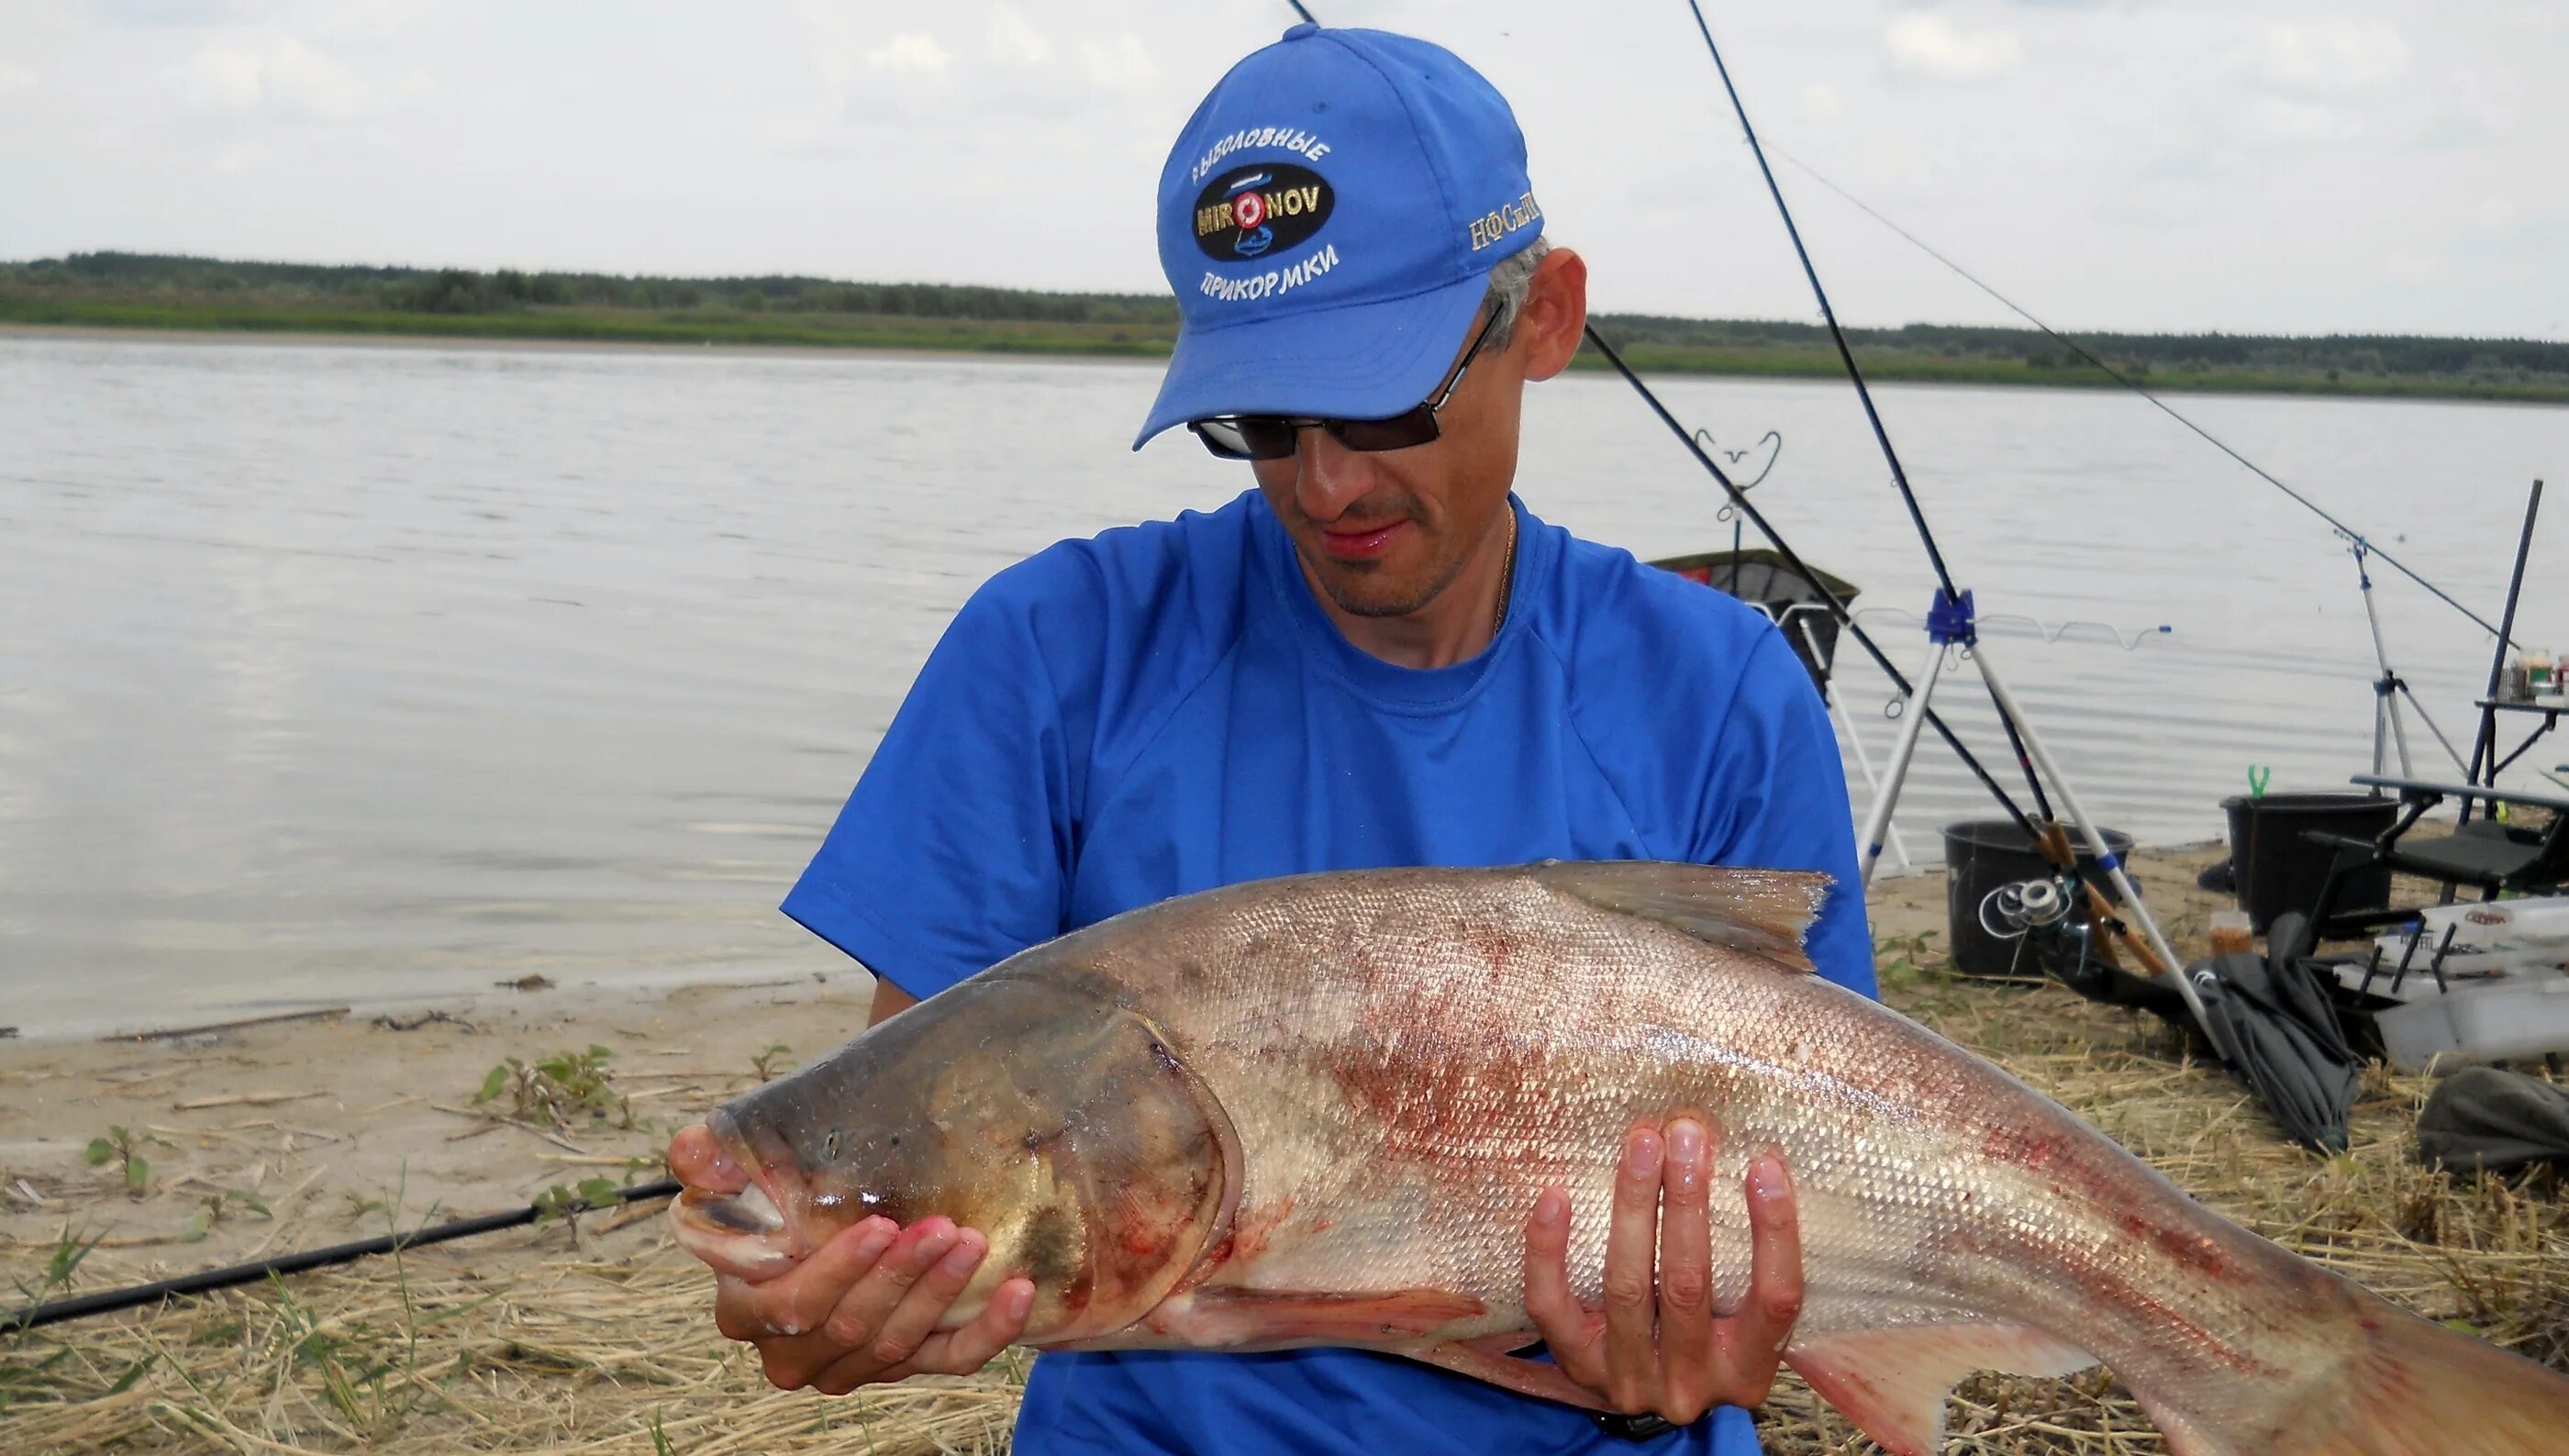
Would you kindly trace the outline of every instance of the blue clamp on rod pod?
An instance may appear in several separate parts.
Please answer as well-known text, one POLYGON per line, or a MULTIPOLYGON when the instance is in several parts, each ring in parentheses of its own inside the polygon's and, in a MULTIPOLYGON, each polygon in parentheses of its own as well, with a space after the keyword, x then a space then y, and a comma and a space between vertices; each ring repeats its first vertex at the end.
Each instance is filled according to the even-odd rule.
POLYGON ((1972 589, 1963 589, 1958 598, 1946 589, 1939 587, 1929 611, 1926 629, 1931 638, 1941 644, 1971 646, 1977 641, 1975 594, 1972 589))

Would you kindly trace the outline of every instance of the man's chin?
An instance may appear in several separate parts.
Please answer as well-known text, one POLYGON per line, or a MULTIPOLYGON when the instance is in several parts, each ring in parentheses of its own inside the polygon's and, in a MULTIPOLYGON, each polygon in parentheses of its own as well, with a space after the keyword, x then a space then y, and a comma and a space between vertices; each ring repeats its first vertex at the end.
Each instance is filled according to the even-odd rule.
POLYGON ((1329 569, 1319 573, 1323 588, 1337 608, 1353 616, 1381 619, 1407 616, 1425 607, 1436 593, 1403 586, 1366 569, 1376 563, 1364 563, 1360 566, 1329 569))

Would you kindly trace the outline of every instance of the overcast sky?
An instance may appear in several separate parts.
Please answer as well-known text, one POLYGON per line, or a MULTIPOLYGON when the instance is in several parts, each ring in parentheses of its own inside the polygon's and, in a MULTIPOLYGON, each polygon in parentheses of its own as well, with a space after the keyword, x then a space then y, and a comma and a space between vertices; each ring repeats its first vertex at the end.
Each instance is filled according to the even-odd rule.
MULTIPOLYGON (((1112 290, 1160 289, 1149 208, 1174 131, 1225 67, 1292 22, 1284 0, 597 3, 438 0, 0 0, 0 258, 115 247, 265 258, 678 273, 775 272, 1112 290)), ((2569 338, 2569 26, 2559 0, 1707 0, 1707 12, 1763 135, 2062 326, 2092 329, 2454 333, 2569 338)), ((1716 316, 1815 316, 1682 0, 1313 0, 1322 19, 1402 30, 1443 42, 1494 79, 1523 121, 1550 235, 1589 254, 1600 307, 1716 316)), ((1847 322, 2006 321, 2006 313, 1779 160, 1806 238, 1847 322)))

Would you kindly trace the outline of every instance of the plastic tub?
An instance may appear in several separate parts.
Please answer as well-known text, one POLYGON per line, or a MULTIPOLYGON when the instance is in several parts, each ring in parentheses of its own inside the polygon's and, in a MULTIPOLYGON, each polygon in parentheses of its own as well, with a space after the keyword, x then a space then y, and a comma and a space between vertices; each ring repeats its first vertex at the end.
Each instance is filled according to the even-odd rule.
POLYGON ((2375 1020, 2389 1059, 2404 1071, 2450 1071, 2471 1063, 2535 1057, 2569 1050, 2569 975, 2538 973, 2529 977, 2491 981, 2418 996, 2398 1007, 2376 1012, 2375 1020))
MULTIPOLYGON (((1956 968, 1968 975, 2058 974, 2063 957, 2058 938, 2040 932, 2009 940, 1993 936, 1981 926, 1980 909, 1986 897, 2004 885, 2050 876, 2050 866, 2014 821, 1990 820, 1955 823, 1944 828, 1948 884, 1949 931, 1956 968)), ((2133 841, 2119 831, 2105 829, 2101 832, 2114 855, 2128 861, 2133 841)), ((2073 828, 2070 836, 2081 866, 2093 866, 2094 858, 2073 828)), ((2084 924, 2087 917, 2083 894, 2071 910, 2071 921, 2084 924)))
MULTIPOLYGON (((2224 800, 2238 899, 2257 932, 2267 931, 2276 915, 2289 911, 2307 914, 2314 910, 2338 852, 2309 842, 2303 832, 2318 830, 2348 838, 2373 839, 2391 826, 2400 810, 2397 800, 2351 793, 2284 793, 2255 798, 2237 795, 2224 800)), ((2387 869, 2371 869, 2352 875, 2340 891, 2336 910, 2372 910, 2387 907, 2391 880, 2387 869)))

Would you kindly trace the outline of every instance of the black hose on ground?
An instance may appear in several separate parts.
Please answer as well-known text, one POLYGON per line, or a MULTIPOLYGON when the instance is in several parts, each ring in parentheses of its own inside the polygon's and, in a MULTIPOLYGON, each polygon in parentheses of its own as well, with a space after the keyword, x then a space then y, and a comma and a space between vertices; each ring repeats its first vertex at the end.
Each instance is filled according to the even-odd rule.
POLYGON ((0 1331, 16 1332, 48 1324, 117 1311, 379 1255, 446 1242, 534 1223, 546 1218, 674 1196, 682 1187, 675 1179, 621 1189, 598 1198, 535 1203, 521 1209, 457 1220, 407 1233, 383 1236, 202 1272, 145 1284, 56 1300, 28 1307, 0 1320, 0 1331))

